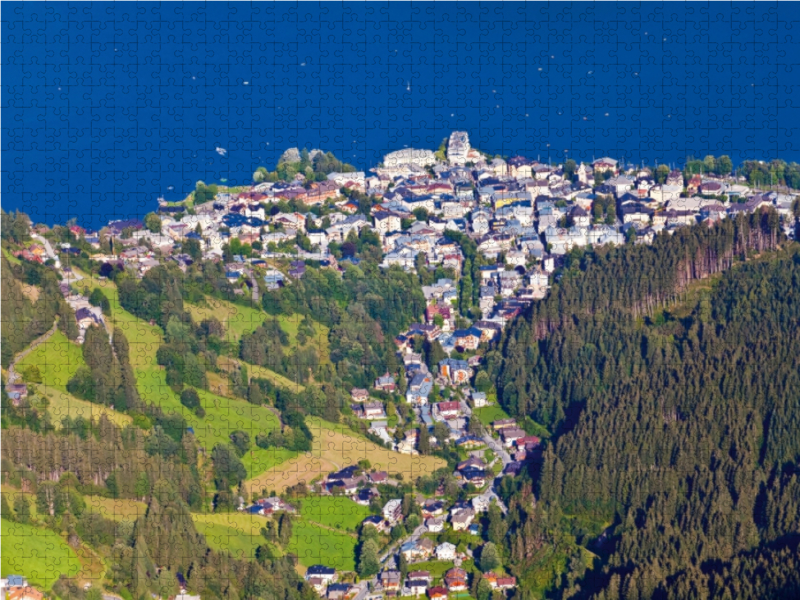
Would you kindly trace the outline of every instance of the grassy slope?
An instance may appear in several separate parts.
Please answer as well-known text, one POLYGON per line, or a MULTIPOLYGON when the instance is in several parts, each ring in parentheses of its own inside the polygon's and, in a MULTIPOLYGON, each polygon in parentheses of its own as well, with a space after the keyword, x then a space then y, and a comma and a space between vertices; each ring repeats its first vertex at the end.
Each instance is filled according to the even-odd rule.
POLYGON ((308 521, 341 530, 355 532, 360 524, 370 513, 367 507, 360 505, 346 497, 320 496, 312 496, 303 499, 301 512, 304 518, 308 521))
MULTIPOLYGON (((238 342, 244 334, 252 332, 268 318, 272 318, 260 309, 236 304, 226 301, 211 297, 206 297, 206 305, 185 304, 186 309, 191 313, 194 320, 198 322, 203 319, 214 317, 221 321, 226 330, 228 341, 238 342)), ((298 347, 297 334, 299 326, 303 319, 301 314, 281 315, 276 317, 281 327, 289 337, 289 352, 293 352, 298 347)), ((311 343, 319 349, 320 362, 324 363, 329 362, 328 328, 320 323, 314 323, 315 333, 314 337, 306 342, 306 346, 311 343)))
POLYGON ((494 405, 476 409, 473 411, 483 425, 488 426, 494 421, 509 418, 509 415, 498 405, 494 405))
POLYGON ((54 333, 43 343, 38 346, 20 361, 16 367, 17 372, 22 373, 27 366, 32 365, 38 366, 44 384, 64 392, 66 391, 66 384, 78 369, 85 364, 80 346, 69 341, 65 335, 57 328, 54 333))
POLYGON ((62 573, 71 576, 77 574, 81 569, 81 563, 73 550, 54 532, 28 525, 2 520, 2 532, 1 541, 2 557, 1 570, 4 577, 10 574, 17 574, 27 577, 30 583, 48 590, 62 573))
POLYGON ((68 393, 46 385, 37 386, 40 393, 48 399, 49 403, 48 409, 53 419, 54 425, 59 429, 62 417, 68 416, 74 419, 79 416, 85 419, 98 419, 103 414, 119 427, 124 427, 132 421, 131 417, 107 407, 76 398, 68 393))
MULTIPOLYGON (((125 311, 119 304, 116 288, 112 282, 100 279, 86 279, 88 285, 102 289, 111 302, 112 315, 108 320, 111 325, 122 329, 129 341, 131 350, 131 360, 137 380, 137 387, 144 400, 159 405, 164 411, 180 411, 186 419, 189 426, 193 428, 199 443, 210 451, 216 443, 228 441, 230 433, 238 429, 248 431, 253 440, 258 433, 266 433, 280 426, 278 417, 265 407, 252 405, 243 400, 226 398, 203 390, 197 390, 207 415, 201 420, 181 405, 179 398, 165 383, 166 372, 156 363, 156 352, 162 341, 162 336, 159 328, 151 325, 125 311)), ((250 476, 256 475, 288 459, 293 454, 283 450, 265 450, 255 447, 242 459, 250 476)))
MULTIPOLYGON (((295 517, 291 540, 286 550, 297 555, 301 565, 305 567, 319 563, 345 570, 355 570, 354 551, 357 539, 350 534, 318 525, 304 515, 295 517)), ((198 530, 205 535, 209 546, 219 551, 228 551, 237 556, 248 558, 254 557, 256 548, 266 542, 259 532, 266 522, 268 517, 238 513, 226 514, 193 514, 193 519, 198 530)), ((307 498, 304 503, 312 499, 307 498)))
POLYGON ((381 447, 341 425, 331 423, 315 417, 308 417, 307 423, 314 436, 311 452, 303 454, 246 482, 248 490, 258 492, 262 489, 281 491, 301 481, 307 483, 336 469, 350 465, 364 459, 369 460, 373 467, 393 473, 402 473, 406 480, 412 480, 421 475, 428 474, 446 465, 445 460, 436 457, 405 455, 381 447))
POLYGON ((107 498, 100 496, 85 496, 88 511, 102 515, 105 518, 116 521, 135 521, 139 516, 143 516, 146 511, 147 507, 145 503, 130 499, 117 499, 107 498))

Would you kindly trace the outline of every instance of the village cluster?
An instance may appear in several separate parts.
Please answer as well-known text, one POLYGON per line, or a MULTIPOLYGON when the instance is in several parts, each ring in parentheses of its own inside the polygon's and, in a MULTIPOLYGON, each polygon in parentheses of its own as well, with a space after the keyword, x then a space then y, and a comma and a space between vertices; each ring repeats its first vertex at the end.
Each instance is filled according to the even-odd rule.
MULTIPOLYGON (((320 564, 309 568, 305 577, 319 594, 333 600, 349 597, 362 600, 372 593, 393 596, 426 596, 435 600, 469 589, 469 577, 461 562, 472 558, 471 551, 458 551, 454 543, 433 541, 444 530, 472 533, 480 543, 480 516, 494 503, 507 510, 495 492, 496 480, 518 474, 540 445, 539 438, 526 432, 514 419, 499 418, 479 427, 475 411, 493 407, 497 401, 474 383, 482 345, 500 338, 504 326, 535 300, 544 298, 566 254, 579 247, 651 242, 657 233, 702 222, 711 225, 739 212, 774 206, 791 236, 793 196, 751 188, 736 176, 692 176, 687 182, 682 172, 673 170, 658 184, 653 170, 624 165, 608 156, 569 168, 521 157, 491 158, 471 147, 467 132, 453 132, 444 151, 405 149, 390 153, 369 175, 362 172, 330 172, 326 181, 307 183, 303 174, 288 182, 261 182, 236 191, 226 190, 190 207, 161 202, 158 228, 135 219, 110 223, 102 232, 89 232, 74 224, 71 231, 100 251, 103 240, 111 239, 111 249, 90 255, 91 260, 121 265, 141 276, 155 266, 170 260, 185 268, 195 260, 185 251, 186 240, 195 240, 204 260, 225 261, 225 275, 239 294, 259 295, 304 277, 308 260, 328 269, 344 269, 360 260, 344 246, 366 229, 380 237, 383 269, 396 266, 408 271, 443 269, 452 275, 421 287, 427 304, 424 317, 395 339, 407 383, 405 397, 418 427, 407 430, 403 439, 395 439, 386 404, 368 389, 351 390, 352 413, 369 424, 369 432, 400 453, 417 454, 423 436, 431 449, 449 441, 467 454, 452 474, 460 486, 469 490, 468 499, 451 503, 439 489, 433 498, 417 497, 422 523, 384 551, 380 572, 368 582, 345 583, 335 569, 320 564), (469 274, 479 291, 469 316, 458 310, 466 264, 475 258, 465 255, 464 239, 485 264, 469 274), (432 368, 419 350, 419 341, 440 345, 444 356, 432 368), (413 564, 432 561, 453 563, 439 578, 413 564), (299 203, 324 210, 301 213, 278 208, 299 203), (359 203, 359 197, 378 198, 366 212, 359 203), (247 255, 229 253, 236 239, 238 247, 248 246, 247 255), (400 557, 411 567, 404 577, 399 568, 400 557)), ((400 499, 381 500, 380 487, 398 484, 388 473, 351 465, 314 483, 313 493, 347 496, 363 506, 382 501, 382 511, 365 519, 362 525, 386 534, 403 521, 400 499)), ((61 290, 76 312, 81 333, 94 324, 104 325, 102 312, 69 285, 77 281, 64 257, 81 251, 65 243, 54 249, 42 236, 34 236, 34 243, 20 253, 24 259, 41 262, 52 259, 64 277, 61 290)), ((259 515, 296 511, 294 506, 279 497, 268 497, 243 510, 259 515)), ((515 578, 488 572, 482 575, 496 591, 515 588, 515 578)), ((399 388, 396 375, 388 373, 374 381, 374 391, 394 394, 399 388)), ((8 390, 18 400, 27 390, 12 379, 8 390)))

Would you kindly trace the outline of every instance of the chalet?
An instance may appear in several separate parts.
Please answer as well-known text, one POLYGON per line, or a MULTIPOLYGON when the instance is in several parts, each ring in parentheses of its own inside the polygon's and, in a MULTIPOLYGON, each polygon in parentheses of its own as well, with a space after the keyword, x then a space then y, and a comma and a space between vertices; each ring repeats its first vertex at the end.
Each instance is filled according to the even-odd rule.
POLYGON ((444 580, 445 585, 450 592, 466 591, 468 588, 467 572, 463 569, 459 567, 454 567, 445 573, 444 580))
POLYGON ((454 560, 456 557, 456 546, 449 542, 444 542, 437 546, 434 551, 435 555, 438 560, 454 560))
POLYGON ((427 581, 423 580, 412 579, 409 577, 406 582, 406 587, 408 595, 415 596, 415 597, 423 595, 427 592, 428 586, 429 585, 427 581))
POLYGON ((439 516, 437 517, 432 517, 425 520, 425 526, 429 532, 436 533, 442 532, 444 529, 444 525, 447 519, 443 516, 439 516))
POLYGON ((447 401, 445 402, 440 402, 434 405, 434 414, 445 420, 457 418, 460 413, 460 403, 456 401, 447 401))
POLYGON ((382 419, 386 419, 386 414, 384 409, 383 402, 369 402, 359 405, 353 405, 353 410, 359 418, 367 420, 382 419))
POLYGON ((351 389, 351 397, 354 402, 366 402, 369 398, 369 393, 366 389, 356 388, 351 389))
POLYGON ((377 471, 369 474, 368 476, 371 482, 375 484, 384 484, 388 482, 388 473, 385 471, 377 471))
POLYGON ((614 159, 608 157, 604 157, 593 161, 592 166, 595 172, 601 172, 610 171, 615 174, 619 173, 618 161, 614 159))
POLYGON ((491 321, 481 320, 475 322, 473 326, 476 330, 480 331, 481 342, 489 342, 499 337, 502 332, 502 326, 498 323, 491 321))
POLYGON ((306 581, 309 581, 313 578, 317 578, 328 584, 335 582, 337 578, 337 574, 335 569, 321 565, 312 565, 307 569, 305 576, 306 581))
POLYGON ((487 395, 483 392, 472 392, 471 396, 474 408, 480 408, 488 406, 487 395))
POLYGON ((450 381, 450 383, 457 385, 462 385, 468 383, 472 373, 467 361, 448 358, 441 361, 439 364, 440 375, 450 381))
POLYGON ((466 435, 457 439, 455 443, 457 447, 462 448, 469 450, 475 449, 485 445, 484 441, 480 437, 472 435, 466 435))
POLYGON ((352 585, 348 583, 333 583, 328 586, 327 591, 327 596, 328 600, 343 600, 350 592, 352 588, 352 585))
POLYGON ((379 575, 378 580, 384 591, 390 593, 395 593, 400 590, 402 574, 398 570, 384 570, 379 575))
POLYGON ((517 461, 512 461, 506 465, 503 471, 503 476, 515 476, 519 475, 522 470, 522 463, 517 461))
POLYGON ((379 532, 388 532, 391 528, 388 522, 380 516, 376 515, 371 515, 362 520, 362 525, 375 527, 379 532))
POLYGON ((471 466, 463 468, 459 472, 462 478, 467 482, 479 487, 485 486, 486 478, 486 473, 484 469, 471 466))
POLYGON ((501 432, 501 436, 505 445, 510 448, 517 440, 526 436, 525 431, 515 426, 515 427, 504 428, 501 432))
POLYGON ((408 579, 424 581, 429 584, 433 581, 430 571, 419 570, 415 571, 408 572, 407 577, 408 579))
POLYGON ((398 499, 393 499, 388 501, 382 510, 382 514, 385 520, 389 522, 392 526, 396 524, 402 519, 402 500, 398 499))
POLYGON ((461 531, 466 530, 475 518, 475 513, 473 509, 467 508, 468 509, 463 509, 451 517, 451 525, 455 531, 461 531))
POLYGON ((516 427, 516 423, 515 419, 511 418, 505 418, 507 419, 502 419, 492 422, 492 426, 495 431, 499 431, 507 428, 516 427))
POLYGON ((448 596, 448 589, 440 586, 436 586, 428 589, 427 592, 428 598, 431 600, 446 600, 448 596))
POLYGON ((486 465, 485 461, 475 456, 471 456, 466 460, 459 462, 456 469, 460 471, 467 468, 472 468, 485 469, 486 465))
POLYGON ((426 518, 438 516, 444 514, 444 504, 442 501, 434 500, 426 500, 421 507, 421 512, 422 516, 426 518))
POLYGON ((418 371, 413 377, 409 384, 406 396, 406 400, 413 405, 425 405, 432 390, 433 386, 433 380, 429 373, 418 371))
POLYGON ((375 380, 374 388, 386 392, 394 392, 396 388, 395 378, 387 372, 382 376, 375 380))
POLYGON ((496 581, 496 589, 505 590, 516 588, 516 578, 512 576, 507 577, 498 577, 496 581))
POLYGON ((481 340, 481 332, 477 328, 471 327, 469 329, 463 330, 458 330, 453 334, 456 346, 464 349, 465 350, 475 350, 479 347, 481 340))

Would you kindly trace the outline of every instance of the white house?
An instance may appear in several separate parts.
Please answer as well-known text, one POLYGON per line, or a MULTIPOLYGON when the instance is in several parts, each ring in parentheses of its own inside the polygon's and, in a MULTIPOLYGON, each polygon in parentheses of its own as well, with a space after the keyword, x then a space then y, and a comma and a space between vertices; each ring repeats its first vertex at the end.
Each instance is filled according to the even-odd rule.
POLYGON ((435 552, 436 558, 439 560, 454 560, 456 557, 456 546, 448 542, 444 542, 436 547, 435 552))

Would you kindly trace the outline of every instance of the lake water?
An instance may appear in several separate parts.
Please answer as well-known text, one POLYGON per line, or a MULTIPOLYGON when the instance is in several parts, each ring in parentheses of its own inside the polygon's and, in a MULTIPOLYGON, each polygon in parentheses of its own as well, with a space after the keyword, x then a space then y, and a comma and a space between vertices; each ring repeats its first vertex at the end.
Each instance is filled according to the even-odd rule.
POLYGON ((682 163, 688 155, 728 154, 734 159, 800 159, 800 76, 800 9, 796 3, 635 4, 631 3, 374 4, 141 3, 2 3, 2 201, 4 209, 24 208, 37 221, 55 223, 76 215, 84 226, 97 227, 110 219, 139 216, 154 208, 160 194, 171 200, 182 198, 198 181, 248 183, 257 166, 272 168, 286 147, 321 147, 364 170, 373 167, 386 152, 406 147, 435 148, 454 129, 468 130, 473 147, 493 153, 563 161, 564 156, 585 160, 606 155, 627 161, 682 163))

